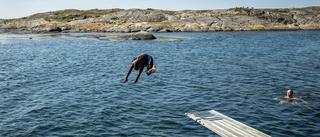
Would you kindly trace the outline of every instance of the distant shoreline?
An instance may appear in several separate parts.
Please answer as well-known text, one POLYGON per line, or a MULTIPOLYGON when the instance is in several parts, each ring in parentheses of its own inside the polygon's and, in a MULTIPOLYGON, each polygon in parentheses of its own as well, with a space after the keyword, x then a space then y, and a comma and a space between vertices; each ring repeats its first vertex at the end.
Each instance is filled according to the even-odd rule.
MULTIPOLYGON (((294 29, 287 30, 283 29, 267 30, 240 30, 222 31, 188 31, 182 32, 184 31, 174 32, 149 32, 152 33, 220 33, 235 32, 242 33, 240 32, 248 33, 253 32, 251 33, 258 32, 282 32, 299 31, 320 31, 320 27, 319 29, 302 29, 292 30, 294 29)), ((88 34, 96 34, 117 33, 121 34, 132 33, 144 32, 145 31, 127 32, 91 32, 81 32, 83 31, 78 32, 74 31, 62 32, 51 32, 39 33, 35 33, 22 31, 18 31, 14 30, 16 31, 9 31, 3 32, 5 31, 0 31, 0 34, 48 34, 52 35, 57 34, 67 34, 71 33, 88 34)))
POLYGON ((152 9, 110 9, 100 10, 96 9, 90 10, 79 10, 73 9, 49 12, 35 14, 27 17, 16 19, 0 19, 0 30, 3 33, 30 34, 49 33, 127 33, 144 31, 153 33, 172 32, 222 32, 257 31, 301 31, 320 30, 320 7, 307 7, 305 8, 281 9, 265 9, 243 8, 235 8, 220 10, 192 10, 172 11, 152 9))

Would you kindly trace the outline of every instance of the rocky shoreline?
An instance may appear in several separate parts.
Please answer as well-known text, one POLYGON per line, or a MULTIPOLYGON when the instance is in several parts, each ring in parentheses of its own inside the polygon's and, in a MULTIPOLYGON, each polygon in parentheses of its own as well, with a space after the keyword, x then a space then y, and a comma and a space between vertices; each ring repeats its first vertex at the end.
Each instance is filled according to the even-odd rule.
POLYGON ((250 31, 299 30, 320 30, 320 7, 314 7, 287 9, 257 9, 240 7, 242 8, 237 8, 218 10, 192 10, 172 11, 152 9, 111 9, 101 10, 97 9, 87 10, 77 10, 73 9, 35 14, 27 17, 16 19, 0 19, 0 32, 7 33, 17 33, 21 34, 38 33, 88 33, 92 32, 125 33, 145 31, 154 33, 155 32, 206 32, 229 31, 250 31))

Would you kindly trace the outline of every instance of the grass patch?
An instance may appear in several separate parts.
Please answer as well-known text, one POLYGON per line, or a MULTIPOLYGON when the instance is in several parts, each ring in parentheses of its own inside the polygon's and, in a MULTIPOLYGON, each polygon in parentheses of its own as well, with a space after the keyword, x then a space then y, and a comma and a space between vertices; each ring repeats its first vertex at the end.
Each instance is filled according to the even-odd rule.
POLYGON ((239 12, 244 11, 248 13, 252 12, 253 9, 247 8, 237 8, 239 7, 235 8, 227 9, 230 11, 238 11, 239 12))

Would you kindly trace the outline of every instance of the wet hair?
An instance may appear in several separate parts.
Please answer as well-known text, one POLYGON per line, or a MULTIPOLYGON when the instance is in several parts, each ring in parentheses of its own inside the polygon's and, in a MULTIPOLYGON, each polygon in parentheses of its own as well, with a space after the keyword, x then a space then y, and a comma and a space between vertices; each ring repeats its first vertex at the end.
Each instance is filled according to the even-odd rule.
POLYGON ((293 93, 293 90, 291 89, 288 90, 293 93))

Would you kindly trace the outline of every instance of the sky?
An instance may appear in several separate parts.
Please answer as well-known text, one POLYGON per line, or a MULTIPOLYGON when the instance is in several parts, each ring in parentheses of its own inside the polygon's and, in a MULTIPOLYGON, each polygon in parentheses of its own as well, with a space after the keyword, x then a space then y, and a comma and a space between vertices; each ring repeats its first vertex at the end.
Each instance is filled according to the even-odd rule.
POLYGON ((8 19, 24 17, 32 15, 37 13, 53 11, 67 9, 77 9, 81 10, 96 9, 106 9, 119 8, 126 9, 137 8, 144 9, 151 8, 155 9, 172 10, 196 10, 219 9, 226 9, 231 8, 240 7, 269 8, 298 8, 312 6, 320 6, 320 0, 0 0, 0 19, 8 19))

